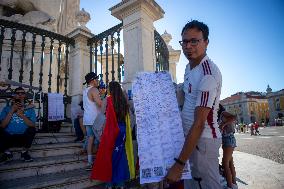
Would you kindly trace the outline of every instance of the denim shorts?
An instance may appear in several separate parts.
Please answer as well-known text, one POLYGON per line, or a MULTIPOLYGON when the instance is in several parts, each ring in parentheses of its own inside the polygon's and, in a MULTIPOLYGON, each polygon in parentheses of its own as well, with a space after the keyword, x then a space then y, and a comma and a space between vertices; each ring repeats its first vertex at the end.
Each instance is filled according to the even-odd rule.
POLYGON ((92 125, 85 125, 86 129, 86 131, 87 137, 94 136, 95 135, 93 130, 92 125))
POLYGON ((222 135, 222 146, 225 147, 233 147, 233 148, 237 147, 236 142, 236 140, 233 133, 226 135, 222 135))
POLYGON ((87 138, 90 137, 95 137, 95 144, 98 144, 100 142, 100 138, 102 134, 103 130, 103 127, 95 127, 92 125, 85 125, 86 128, 87 138))

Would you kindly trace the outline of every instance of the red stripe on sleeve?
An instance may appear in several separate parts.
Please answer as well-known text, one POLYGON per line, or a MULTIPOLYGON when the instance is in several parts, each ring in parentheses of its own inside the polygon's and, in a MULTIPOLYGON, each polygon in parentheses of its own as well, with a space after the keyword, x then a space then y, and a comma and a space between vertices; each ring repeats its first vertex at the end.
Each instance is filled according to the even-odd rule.
POLYGON ((206 71, 206 75, 210 74, 209 73, 206 63, 205 61, 203 64, 204 66, 206 71))
POLYGON ((208 102, 209 96, 209 92, 208 91, 204 93, 206 93, 205 103, 204 106, 206 107, 208 102))
POLYGON ((206 75, 204 64, 202 64, 204 75, 206 75))
POLYGON ((211 74, 212 76, 212 74, 209 63, 210 62, 206 61, 206 64, 208 68, 210 76, 211 74))
POLYGON ((204 94, 202 91, 201 97, 201 101, 200 106, 203 106, 204 96, 203 98, 204 94))
POLYGON ((212 132, 212 134, 213 138, 217 138, 216 130, 215 129, 213 125, 213 111, 214 107, 213 106, 209 113, 207 117, 207 122, 212 132))

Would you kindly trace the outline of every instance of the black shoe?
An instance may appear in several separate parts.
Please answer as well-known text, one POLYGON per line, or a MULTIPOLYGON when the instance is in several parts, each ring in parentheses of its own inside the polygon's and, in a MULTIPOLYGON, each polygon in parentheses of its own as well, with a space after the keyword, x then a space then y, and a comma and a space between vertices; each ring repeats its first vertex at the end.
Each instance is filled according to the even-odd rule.
POLYGON ((27 151, 23 153, 21 153, 21 159, 25 161, 25 162, 29 162, 33 161, 33 160, 29 154, 28 155, 28 151, 27 151))
POLYGON ((9 153, 3 153, 0 157, 0 163, 4 163, 7 162, 12 161, 13 157, 12 153, 7 154, 9 153))

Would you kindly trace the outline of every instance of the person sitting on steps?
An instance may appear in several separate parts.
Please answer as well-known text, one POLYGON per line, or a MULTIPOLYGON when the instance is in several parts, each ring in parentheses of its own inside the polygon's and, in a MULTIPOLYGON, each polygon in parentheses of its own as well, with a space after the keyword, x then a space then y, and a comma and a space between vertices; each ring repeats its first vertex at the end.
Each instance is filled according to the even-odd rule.
POLYGON ((35 127, 36 117, 34 106, 30 104, 26 105, 25 103, 26 93, 24 89, 20 87, 15 89, 14 94, 12 105, 4 107, 0 115, 0 163, 1 163, 13 160, 13 156, 9 149, 9 148, 14 147, 23 147, 22 154, 21 152, 21 157, 24 161, 28 162, 33 160, 29 154, 28 151, 32 144, 36 131, 35 127))

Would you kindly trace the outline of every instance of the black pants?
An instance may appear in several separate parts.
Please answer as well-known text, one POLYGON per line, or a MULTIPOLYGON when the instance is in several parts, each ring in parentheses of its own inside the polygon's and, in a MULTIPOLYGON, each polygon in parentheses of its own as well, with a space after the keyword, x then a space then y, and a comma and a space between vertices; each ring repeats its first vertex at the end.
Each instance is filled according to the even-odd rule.
POLYGON ((0 151, 1 153, 8 149, 12 147, 22 147, 27 148, 27 149, 31 147, 34 137, 35 137, 36 129, 29 126, 23 134, 16 134, 12 135, 5 131, 5 129, 1 128, 0 129, 0 151))
POLYGON ((74 124, 75 132, 77 139, 83 139, 84 137, 83 131, 82 130, 80 126, 79 118, 75 118, 77 119, 74 119, 73 126, 74 124))

